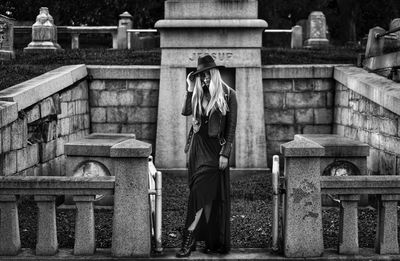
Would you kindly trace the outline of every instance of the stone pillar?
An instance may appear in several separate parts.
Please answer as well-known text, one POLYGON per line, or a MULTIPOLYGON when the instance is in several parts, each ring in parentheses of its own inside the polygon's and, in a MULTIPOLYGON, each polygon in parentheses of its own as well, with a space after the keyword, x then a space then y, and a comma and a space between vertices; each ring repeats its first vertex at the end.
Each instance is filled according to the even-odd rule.
POLYGON ((369 31, 367 43, 365 53, 365 58, 382 55, 383 53, 383 49, 385 41, 385 37, 376 38, 377 34, 386 32, 383 28, 379 27, 375 27, 369 30, 369 31))
POLYGON ((324 148, 316 143, 304 140, 296 140, 281 145, 281 152, 284 156, 285 162, 285 174, 287 183, 286 200, 286 206, 284 220, 284 255, 291 258, 298 257, 304 258, 321 256, 324 250, 323 241, 322 216, 320 178, 320 158, 324 153, 324 148))
POLYGON ((113 256, 120 257, 149 257, 151 250, 151 237, 150 212, 148 188, 148 158, 151 153, 151 145, 140 141, 131 139, 117 144, 112 147, 110 152, 111 156, 115 161, 114 166, 115 179, 114 208, 111 252, 113 256))
POLYGON ((358 234, 358 202, 360 199, 360 195, 338 195, 341 202, 340 210, 339 231, 339 241, 338 250, 339 254, 347 254, 351 255, 359 253, 358 234))
POLYGON ((81 34, 77 33, 72 33, 71 36, 71 49, 79 49, 79 35, 81 34))
POLYGON ((37 234, 36 255, 43 256, 55 255, 58 250, 58 245, 56 225, 56 215, 55 202, 56 196, 47 196, 35 195, 33 199, 37 202, 38 210, 38 227, 37 234))
POLYGON ((241 168, 267 168, 266 142, 265 135, 264 110, 264 103, 262 79, 262 75, 261 68, 237 68, 236 71, 237 99, 238 103, 236 137, 235 141, 236 145, 236 167, 241 168))
POLYGON ((398 207, 398 202, 400 199, 400 195, 380 195, 380 199, 378 205, 376 236, 375 249, 377 253, 382 255, 391 254, 399 254, 399 246, 397 234, 398 234, 398 215, 397 211, 398 207))
POLYGON ((118 49, 127 49, 127 29, 132 29, 132 15, 127 12, 124 12, 124 13, 120 15, 120 18, 118 28, 117 39, 118 45, 118 49))
POLYGON ((6 17, 7 16, 0 15, 0 60, 10 60, 15 58, 14 47, 14 19, 6 17))
POLYGON ((156 149, 156 166, 159 168, 182 168, 186 167, 186 156, 184 152, 186 141, 187 132, 185 127, 181 127, 186 125, 186 118, 181 115, 183 99, 186 92, 186 70, 182 68, 169 68, 169 70, 161 70, 160 78, 164 81, 160 81, 158 111, 156 149))
POLYGON ((37 16, 35 24, 32 25, 32 41, 25 49, 24 47, 24 52, 52 51, 58 51, 63 50, 57 42, 57 28, 54 22, 53 18, 49 13, 48 7, 41 7, 39 15, 37 16))
POLYGON ((93 201, 95 200, 95 196, 73 196, 73 199, 76 204, 77 210, 76 217, 75 230, 75 234, 74 255, 93 255, 95 251, 95 234, 94 211, 94 206, 93 201))
POLYGON ((308 48, 318 48, 322 47, 327 46, 329 45, 329 41, 326 36, 327 32, 326 20, 324 15, 322 12, 318 11, 314 11, 309 15, 307 23, 308 27, 307 34, 307 38, 304 45, 308 48))
POLYGON ((297 26, 292 27, 291 42, 291 48, 293 49, 298 48, 302 48, 303 46, 303 30, 301 26, 299 25, 295 25, 297 26))
POLYGON ((17 255, 21 248, 20 236, 19 231, 18 212, 17 203, 17 199, 15 195, 0 195, 0 234, 1 238, 0 243, 0 256, 12 256, 17 255))

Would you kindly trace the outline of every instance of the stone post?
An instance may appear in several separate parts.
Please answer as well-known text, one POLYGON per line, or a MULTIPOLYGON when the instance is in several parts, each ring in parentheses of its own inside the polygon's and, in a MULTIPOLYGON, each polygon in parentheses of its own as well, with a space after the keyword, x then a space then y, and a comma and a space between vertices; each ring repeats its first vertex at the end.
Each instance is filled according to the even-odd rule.
POLYGON ((43 256, 55 255, 58 250, 58 245, 56 225, 56 215, 55 202, 56 196, 49 196, 35 195, 33 199, 37 202, 38 210, 38 227, 37 234, 36 255, 43 256))
POLYGON ((295 25, 297 26, 292 27, 291 42, 291 48, 293 49, 298 48, 302 48, 303 46, 303 30, 301 26, 299 25, 295 25))
POLYGON ((340 208, 339 241, 338 250, 339 254, 348 254, 350 255, 359 253, 358 232, 358 202, 360 199, 360 195, 338 195, 341 202, 340 208))
POLYGON ((72 33, 71 36, 71 49, 79 49, 79 35, 81 34, 77 33, 72 33))
POLYGON ((25 49, 24 47, 24 52, 52 51, 61 51, 62 49, 57 42, 57 28, 54 22, 53 18, 49 13, 48 7, 41 7, 39 15, 37 16, 36 21, 32 26, 32 41, 25 49))
POLYGON ((148 188, 148 158, 151 152, 151 145, 134 139, 130 139, 117 144, 112 147, 110 151, 110 156, 115 159, 114 168, 115 177, 114 210, 111 252, 113 256, 120 257, 149 257, 151 250, 151 237, 150 212, 148 188))
POLYGON ((127 12, 121 13, 118 27, 117 39, 118 45, 118 49, 127 49, 127 29, 132 29, 132 23, 133 25, 132 18, 133 18, 132 15, 127 12))
POLYGON ((324 15, 322 12, 318 11, 314 11, 309 15, 307 24, 308 26, 307 34, 307 38, 304 45, 308 48, 319 48, 324 47, 329 45, 329 41, 326 36, 327 32, 326 20, 324 15))
POLYGON ((15 195, 0 195, 0 233, 1 237, 0 244, 0 256, 10 256, 17 255, 21 248, 20 236, 19 231, 18 212, 17 203, 17 199, 15 195))
POLYGON ((380 195, 380 199, 378 205, 377 223, 376 234, 376 238, 375 249, 377 253, 382 255, 391 254, 399 254, 399 246, 397 234, 398 234, 398 215, 397 211, 398 207, 398 201, 400 201, 400 195, 380 195))
POLYGON ((380 33, 384 33, 385 31, 383 28, 379 27, 375 27, 369 30, 369 31, 366 49, 365 52, 365 58, 382 55, 383 54, 383 50, 385 38, 384 37, 376 38, 376 35, 380 33))
POLYGON ((77 211, 76 215, 75 232, 75 236, 74 255, 93 255, 95 251, 95 234, 94 211, 94 206, 93 201, 95 200, 95 196, 74 196, 72 200, 76 203, 77 211))
POLYGON ((286 207, 284 219, 284 255, 291 258, 298 257, 304 258, 321 256, 324 250, 323 241, 322 218, 321 199, 320 176, 320 158, 324 153, 324 148, 316 143, 305 140, 295 140, 281 145, 281 152, 284 156, 285 163, 286 184, 287 188, 286 195, 286 207))
POLYGON ((15 58, 14 47, 14 19, 6 17, 7 16, 0 15, 0 60, 10 60, 15 58))

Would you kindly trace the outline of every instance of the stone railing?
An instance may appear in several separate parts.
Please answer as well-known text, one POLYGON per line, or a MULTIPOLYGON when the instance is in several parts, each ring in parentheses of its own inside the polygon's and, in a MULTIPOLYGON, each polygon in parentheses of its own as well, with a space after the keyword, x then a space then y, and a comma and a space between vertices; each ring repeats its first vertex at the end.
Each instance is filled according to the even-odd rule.
POLYGON ((290 29, 266 29, 265 28, 264 33, 291 33, 291 45, 290 45, 292 49, 295 48, 302 48, 303 46, 303 30, 301 26, 300 25, 296 25, 290 29))
POLYGON ((19 254, 21 247, 19 229, 17 199, 16 195, 33 195, 38 207, 38 226, 35 256, 43 256, 56 255, 58 248, 55 201, 57 196, 63 195, 71 196, 77 207, 75 230, 75 242, 73 255, 93 255, 96 249, 94 227, 94 203, 96 195, 114 195, 111 256, 120 257, 149 257, 151 249, 151 241, 149 193, 158 195, 157 191, 149 190, 149 170, 148 159, 151 152, 151 145, 132 138, 115 135, 98 135, 90 135, 87 140, 77 141, 66 146, 70 166, 80 167, 90 160, 97 162, 106 168, 107 176, 103 177, 37 177, 0 177, 0 208, 1 212, 0 227, 0 233, 2 237, 0 244, 0 256, 14 256, 19 254))
MULTIPOLYGON (((323 238, 321 194, 337 194, 340 201, 339 239, 338 251, 339 255, 352 255, 359 254, 358 233, 358 203, 362 195, 371 194, 379 195, 375 250, 379 254, 399 254, 399 248, 397 234, 397 202, 400 198, 400 176, 366 176, 365 168, 356 176, 349 176, 342 171, 353 171, 348 167, 352 165, 348 160, 354 160, 354 153, 366 156, 368 151, 366 144, 351 144, 351 139, 334 137, 337 141, 335 146, 331 135, 326 135, 330 142, 323 142, 320 136, 304 136, 300 135, 290 142, 282 145, 282 152, 285 158, 285 177, 286 193, 284 203, 285 209, 283 219, 283 252, 286 257, 318 257, 324 254, 323 238), (347 161, 347 165, 338 166, 335 176, 321 174, 327 168, 325 163, 327 156, 332 157, 332 153, 336 153, 333 165, 340 161, 347 161), (339 176, 338 173, 344 174, 346 176, 339 176), (342 154, 342 159, 338 158, 342 154)), ((360 170, 359 166, 354 168, 360 170)))

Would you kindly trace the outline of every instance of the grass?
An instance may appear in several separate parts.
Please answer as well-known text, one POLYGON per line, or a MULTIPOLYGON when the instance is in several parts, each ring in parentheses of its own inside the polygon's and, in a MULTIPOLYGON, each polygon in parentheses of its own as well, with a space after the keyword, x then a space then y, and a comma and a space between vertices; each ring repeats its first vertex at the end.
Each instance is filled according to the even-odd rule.
MULTIPOLYGON (((271 248, 271 228, 272 212, 271 207, 272 191, 269 175, 259 175, 244 176, 231 181, 231 242, 233 248, 271 248)), ((163 248, 174 248, 181 245, 181 236, 179 232, 184 223, 188 191, 185 177, 163 176, 163 248)), ((19 212, 22 248, 35 248, 37 227, 37 207, 31 199, 23 199, 19 205, 19 212)), ((57 230, 60 248, 73 248, 74 242, 75 210, 57 209, 57 230)), ((361 208, 359 212, 359 235, 360 247, 373 248, 374 244, 376 220, 376 211, 371 208, 361 208)), ((100 248, 111 248, 112 223, 112 210, 95 210, 96 247, 100 248)), ((323 212, 323 221, 324 243, 325 248, 336 248, 338 243, 339 219, 339 213, 338 208, 325 208, 323 212)))
MULTIPOLYGON (((145 51, 121 50, 104 49, 77 49, 75 50, 67 49, 63 52, 53 53, 31 54, 24 53, 22 50, 16 50, 16 59, 11 61, 4 61, 0 63, 0 90, 4 89, 27 80, 64 65, 76 64, 105 65, 160 65, 161 61, 161 50, 157 49, 145 51)), ((357 53, 363 51, 358 49, 339 47, 333 47, 325 49, 317 50, 300 49, 278 48, 263 48, 261 52, 262 65, 281 64, 316 64, 320 63, 327 64, 348 63, 355 64, 357 60, 357 53)))

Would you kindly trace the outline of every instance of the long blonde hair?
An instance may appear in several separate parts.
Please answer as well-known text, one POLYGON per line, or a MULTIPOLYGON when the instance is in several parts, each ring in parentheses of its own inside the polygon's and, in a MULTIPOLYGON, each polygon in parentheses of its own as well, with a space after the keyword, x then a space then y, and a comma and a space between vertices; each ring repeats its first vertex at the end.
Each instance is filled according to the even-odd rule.
MULTIPOLYGON (((221 111, 222 115, 226 115, 226 113, 229 109, 227 103, 225 99, 222 85, 225 85, 228 89, 229 87, 222 79, 219 70, 215 68, 210 69, 210 74, 211 78, 209 86, 210 100, 205 110, 207 116, 214 110, 218 109, 221 111)), ((202 102, 203 95, 204 95, 200 77, 196 77, 193 96, 192 99, 192 106, 193 116, 195 119, 203 113, 202 102)))

